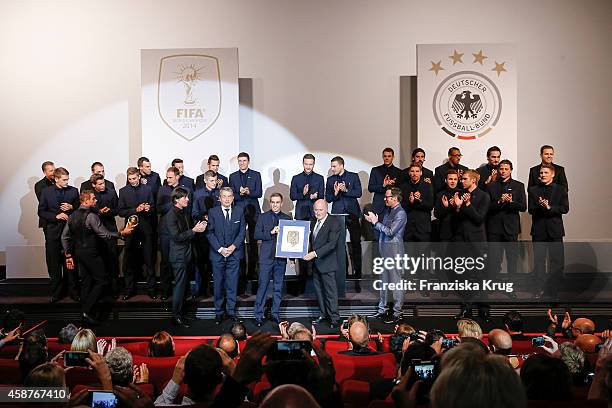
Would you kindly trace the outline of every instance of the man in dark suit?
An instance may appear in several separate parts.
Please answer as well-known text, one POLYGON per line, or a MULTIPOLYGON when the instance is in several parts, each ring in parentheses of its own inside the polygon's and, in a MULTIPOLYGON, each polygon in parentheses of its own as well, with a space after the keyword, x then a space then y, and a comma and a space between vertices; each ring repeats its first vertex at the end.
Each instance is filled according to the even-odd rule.
POLYGON ((402 206, 408 215, 408 220, 404 234, 404 241, 409 242, 431 242, 431 212, 434 202, 432 185, 423 181, 422 171, 422 167, 416 164, 412 164, 409 168, 409 179, 404 182, 399 186, 403 196, 402 206))
MULTIPOLYGON (((34 188, 35 194, 39 203, 41 198, 42 192, 46 187, 53 186, 55 183, 54 176, 55 166, 53 162, 49 161, 46 161, 42 164, 41 168, 44 174, 43 178, 35 183, 34 188)), ((46 220, 39 216, 39 220, 38 227, 43 229, 43 233, 46 226, 46 220)))
POLYGON ((478 187, 482 190, 486 192, 489 185, 494 182, 498 179, 498 169, 500 161, 501 156, 501 152, 500 148, 496 146, 493 146, 487 149, 487 163, 476 170, 480 176, 479 183, 478 187))
MULTIPOLYGON (((118 198, 115 189, 108 189, 104 175, 100 174, 95 174, 91 176, 90 183, 93 189, 96 199, 96 203, 92 210, 98 215, 103 226, 109 231, 113 233, 118 231, 115 218, 118 214, 118 198)), ((110 288, 114 298, 119 298, 119 286, 118 282, 119 274, 119 264, 117 240, 112 239, 108 240, 104 240, 104 245, 100 252, 107 273, 110 280, 110 288)))
POLYGON ((224 317, 222 306, 224 299, 226 303, 227 318, 237 320, 235 310, 240 261, 243 256, 244 240, 246 232, 246 224, 243 206, 233 205, 234 195, 231 187, 223 187, 220 191, 220 199, 221 205, 210 209, 208 215, 208 239, 210 246, 210 259, 212 264, 214 288, 214 300, 216 319, 216 324, 220 324, 224 317))
POLYGON ((256 267, 258 259, 257 248, 257 243, 254 237, 254 232, 257 219, 261 212, 259 201, 263 193, 261 175, 258 171, 253 170, 249 168, 250 160, 250 156, 245 152, 238 153, 238 160, 239 170, 231 174, 229 178, 229 185, 233 190, 236 203, 244 208, 245 219, 248 227, 248 248, 247 252, 248 260, 248 273, 243 262, 241 266, 243 271, 243 285, 246 286, 246 279, 256 279, 256 267))
POLYGON ((314 172, 315 158, 313 154, 305 154, 303 158, 303 172, 293 176, 290 185, 290 199, 296 201, 295 208, 295 220, 310 220, 314 219, 313 204, 317 199, 324 198, 325 191, 324 186, 325 182, 323 176, 314 172))
MULTIPOLYGON (((207 220, 209 211, 214 207, 220 205, 219 196, 219 189, 217 186, 217 179, 218 173, 209 169, 204 175, 205 184, 203 188, 196 190, 193 196, 192 217, 196 221, 207 220)), ((194 242, 196 250, 196 263, 198 271, 198 275, 196 275, 196 282, 198 294, 208 296, 208 284, 212 277, 212 267, 209 256, 209 243, 206 234, 198 234, 194 242)))
POLYGON ((336 282, 336 272, 338 268, 338 261, 337 248, 341 230, 341 225, 337 218, 328 214, 327 205, 324 199, 318 199, 313 206, 316 220, 311 222, 311 232, 310 242, 311 250, 302 258, 306 261, 313 260, 313 281, 318 304, 320 311, 320 315, 312 324, 319 323, 326 319, 330 319, 330 327, 337 327, 340 323, 338 309, 338 294, 336 282))
POLYGON ((270 279, 272 279, 273 297, 272 308, 271 312, 272 320, 277 324, 281 323, 279 315, 287 258, 275 258, 276 245, 279 229, 279 220, 291 220, 291 217, 281 211, 283 196, 279 193, 273 193, 270 197, 270 210, 262 214, 258 220, 255 229, 255 239, 262 241, 259 259, 259 282, 254 309, 254 315, 257 326, 259 327, 263 324, 264 318, 264 307, 266 302, 270 279))
MULTIPOLYGON (((114 241, 132 233, 132 228, 126 228, 119 233, 115 226, 115 231, 109 231, 104 225, 99 216, 94 210, 97 204, 97 199, 93 190, 84 190, 80 195, 80 207, 72 213, 63 230, 61 238, 66 261, 66 267, 70 270, 75 270, 75 258, 83 278, 81 298, 82 302, 82 318, 86 323, 94 325, 98 323, 93 311, 109 282, 108 274, 105 270, 105 263, 101 254, 105 247, 100 241, 114 241)), ((100 183, 104 188, 103 175, 93 175, 101 177, 100 183)))
POLYGON ((175 158, 171 163, 171 166, 177 168, 179 171, 178 186, 184 187, 188 189, 188 191, 193 192, 195 187, 195 184, 193 179, 189 177, 184 174, 184 164, 183 160, 179 158, 175 158))
POLYGON ((503 253, 506 254, 508 269, 508 277, 514 276, 517 272, 518 252, 518 235, 520 231, 520 212, 526 211, 526 200, 524 184, 511 178, 513 166, 509 160, 502 160, 498 167, 499 176, 496 181, 488 183, 488 190, 491 200, 487 222, 487 232, 489 244, 489 256, 488 263, 491 273, 490 277, 500 272, 503 253))
POLYGON ((127 221, 130 216, 137 215, 139 220, 134 232, 127 237, 124 248, 124 265, 125 293, 122 299, 127 300, 136 294, 136 285, 139 272, 142 268, 141 260, 144 261, 148 295, 152 299, 156 299, 155 287, 156 281, 154 265, 153 244, 155 237, 152 226, 156 219, 155 210, 155 201, 149 183, 141 183, 141 172, 136 167, 131 167, 126 170, 128 185, 120 189, 118 203, 118 215, 127 221))
MULTIPOLYGON (((158 225, 159 237, 159 243, 161 255, 160 270, 160 299, 164 301, 168 299, 172 290, 172 284, 173 274, 169 259, 170 245, 172 239, 168 227, 165 223, 164 217, 174 206, 172 199, 172 193, 175 188, 179 187, 180 170, 176 167, 172 166, 166 172, 166 178, 163 186, 159 189, 156 202, 157 213, 160 218, 158 225)), ((185 187, 190 194, 191 190, 185 187)))
MULTIPOLYGON (((391 188, 385 192, 385 204, 388 210, 384 217, 380 222, 377 213, 369 212, 364 218, 373 224, 375 229, 379 232, 379 244, 381 257, 386 258, 393 258, 404 253, 403 246, 404 230, 406 226, 407 219, 407 215, 400 203, 402 200, 402 195, 399 188, 391 188)), ((392 291, 393 303, 393 315, 391 319, 384 322, 386 323, 397 323, 403 318, 403 309, 404 291, 396 289, 392 291)), ((394 267, 387 269, 386 267, 382 272, 381 281, 382 285, 391 283, 398 284, 401 282, 402 276, 401 270, 394 267)), ((381 286, 377 313, 372 318, 385 318, 387 315, 387 308, 388 294, 387 287, 381 286)), ((420 167, 414 164, 419 171, 420 167)))
POLYGON ((448 171, 452 169, 457 171, 460 179, 464 171, 468 170, 468 168, 460 164, 460 162, 462 155, 459 148, 455 147, 451 147, 448 151, 448 161, 445 163, 435 168, 434 180, 434 193, 436 194, 445 189, 445 178, 448 171))
MULTIPOLYGON (((105 172, 104 165, 100 162, 94 162, 91 166, 91 170, 92 176, 97 174, 105 176, 105 172)), ((87 190, 92 190, 91 180, 91 176, 90 179, 83 181, 80 187, 80 192, 87 190)), ((115 190, 114 183, 110 181, 105 179, 105 185, 106 190, 115 190)))
MULTIPOLYGON (((411 164, 415 164, 419 165, 422 169, 422 175, 423 181, 427 183, 432 184, 434 179, 434 175, 433 171, 429 169, 424 166, 425 157, 426 157, 425 151, 421 148, 416 148, 412 151, 411 160, 411 164)), ((403 169, 404 178, 408 172, 409 168, 403 169)))
POLYGON ((402 172, 400 169, 393 165, 394 151, 392 148, 388 147, 383 150, 382 154, 383 164, 372 168, 370 173, 368 185, 368 191, 374 194, 372 204, 373 211, 380 216, 386 208, 384 200, 385 191, 392 187, 398 187, 402 182, 402 172))
POLYGON ((175 325, 184 328, 189 328, 188 324, 182 316, 182 308, 185 298, 189 279, 188 274, 188 267, 192 259, 191 244, 196 234, 204 232, 207 225, 206 221, 200 221, 194 226, 188 209, 190 191, 182 187, 177 187, 172 191, 171 198, 173 206, 163 217, 163 224, 168 231, 170 236, 170 242, 168 260, 171 266, 174 277, 175 283, 172 296, 172 320, 175 325))
POLYGON ((541 288, 534 296, 538 299, 546 295, 556 296, 559 282, 563 278, 564 260, 564 251, 563 244, 564 228, 562 215, 569 212, 569 203, 567 190, 565 186, 554 182, 555 174, 555 167, 551 164, 545 163, 540 166, 540 183, 529 188, 528 193, 528 210, 532 217, 531 237, 534 244, 534 274, 541 288), (545 278, 547 259, 549 266, 548 279, 545 278))
POLYGON ((445 179, 447 188, 437 193, 434 205, 434 215, 436 219, 437 227, 437 239, 441 242, 451 242, 457 233, 458 225, 457 207, 454 198, 456 193, 460 191, 458 187, 459 176, 457 170, 448 170, 445 179))
MULTIPOLYGON (((479 174, 474 170, 466 170, 462 175, 461 179, 464 191, 463 195, 458 192, 454 194, 454 201, 459 211, 458 229, 453 241, 457 243, 463 243, 459 247, 462 256, 467 256, 475 259, 479 257, 484 257, 486 249, 486 242, 487 240, 485 222, 490 204, 490 196, 486 193, 478 188, 479 174)), ((462 304, 460 313, 455 317, 459 319, 472 317, 472 302, 467 302, 462 304)), ((478 303, 478 310, 479 316, 486 322, 490 321, 490 307, 483 303, 478 303)))
POLYGON ((362 193, 362 189, 359 177, 357 173, 346 171, 344 167, 344 158, 337 156, 331 159, 331 169, 333 174, 327 178, 325 199, 332 204, 332 214, 349 214, 346 218, 346 227, 349 231, 350 241, 349 253, 353 269, 354 278, 360 279, 362 266, 361 241, 361 230, 360 223, 361 211, 357 199, 361 197, 362 193))
POLYGON ((540 178, 540 169, 543 164, 548 164, 554 166, 554 174, 553 183, 564 186, 569 191, 568 183, 565 172, 564 167, 560 165, 553 163, 554 155, 554 148, 549 145, 542 145, 540 151, 541 163, 531 168, 529 174, 528 185, 528 189, 533 186, 539 184, 540 178))
MULTIPOLYGON (((220 161, 219 156, 212 154, 214 155, 210 155, 207 161, 207 171, 214 171, 217 175, 217 188, 221 189, 220 188, 224 186, 229 186, 228 178, 219 173, 220 161)), ((205 184, 205 173, 197 176, 195 183, 195 191, 204 188, 205 184)))
POLYGON ((67 284, 68 294, 75 301, 79 300, 77 285, 78 281, 77 272, 66 270, 61 240, 61 234, 70 214, 79 207, 79 194, 76 188, 68 185, 69 179, 69 173, 64 167, 59 167, 54 170, 55 184, 46 188, 42 191, 38 208, 38 216, 44 220, 45 246, 45 254, 48 271, 51 282, 51 297, 50 302, 54 303, 63 297, 64 284, 67 284))

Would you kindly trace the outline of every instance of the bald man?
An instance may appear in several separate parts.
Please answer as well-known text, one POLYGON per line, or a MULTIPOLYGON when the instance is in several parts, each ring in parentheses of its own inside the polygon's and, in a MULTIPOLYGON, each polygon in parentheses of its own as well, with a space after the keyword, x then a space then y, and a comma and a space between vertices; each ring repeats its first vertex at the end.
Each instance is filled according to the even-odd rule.
POLYGON ((339 354, 347 355, 352 356, 357 356, 372 355, 379 354, 379 352, 373 350, 368 347, 369 337, 369 329, 365 323, 361 321, 355 321, 349 328, 349 340, 353 349, 340 352, 339 354))
POLYGON ((216 347, 225 351, 230 358, 235 358, 239 353, 239 347, 238 343, 231 333, 225 333, 220 336, 217 340, 216 347))
POLYGON ((585 354, 590 355, 594 355, 596 348, 596 346, 602 343, 602 340, 598 337, 592 334, 583 334, 578 336, 574 342, 574 344, 580 348, 585 354))
POLYGON ((594 322, 590 319, 581 317, 576 319, 573 323, 571 327, 572 331, 572 337, 577 337, 583 334, 593 334, 595 331, 595 326, 594 322))
POLYGON ((511 354, 512 348, 512 339, 509 333, 504 330, 500 329, 494 329, 489 332, 488 338, 488 342, 491 349, 494 354, 507 355, 511 354))

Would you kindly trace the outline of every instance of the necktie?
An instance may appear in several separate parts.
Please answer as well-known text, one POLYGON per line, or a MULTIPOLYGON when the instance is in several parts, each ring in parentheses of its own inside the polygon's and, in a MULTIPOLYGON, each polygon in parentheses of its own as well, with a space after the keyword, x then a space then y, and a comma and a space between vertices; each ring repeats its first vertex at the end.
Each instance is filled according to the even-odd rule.
POLYGON ((317 236, 321 226, 322 222, 321 220, 318 220, 315 226, 315 228, 313 232, 313 240, 316 239, 317 236))
POLYGON ((224 209, 226 213, 225 214, 225 219, 226 223, 230 224, 230 217, 229 213, 230 209, 224 209))

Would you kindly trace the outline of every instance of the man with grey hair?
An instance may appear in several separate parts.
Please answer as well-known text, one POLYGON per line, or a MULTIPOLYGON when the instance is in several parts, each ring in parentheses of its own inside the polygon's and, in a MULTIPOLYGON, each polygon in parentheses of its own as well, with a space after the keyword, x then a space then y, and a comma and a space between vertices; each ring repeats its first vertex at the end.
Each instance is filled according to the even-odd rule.
POLYGON ((132 355, 128 350, 122 347, 116 347, 108 351, 104 358, 105 359, 110 371, 113 385, 127 386, 133 381, 132 360, 132 355))
POLYGON ((72 323, 69 323, 69 324, 65 326, 61 329, 60 330, 58 334, 58 342, 61 344, 71 344, 78 331, 80 330, 77 326, 72 323))
POLYGON ((585 355, 583 351, 575 344, 571 342, 566 342, 559 344, 559 353, 560 359, 564 362, 573 378, 579 378, 583 372, 585 361, 585 355))

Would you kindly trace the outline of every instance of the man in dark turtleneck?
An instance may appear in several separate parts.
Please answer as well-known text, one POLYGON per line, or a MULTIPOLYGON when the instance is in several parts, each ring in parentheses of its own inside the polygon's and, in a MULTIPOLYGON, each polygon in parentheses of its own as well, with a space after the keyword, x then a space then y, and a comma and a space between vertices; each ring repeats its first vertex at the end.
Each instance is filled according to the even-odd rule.
POLYGON ((528 210, 532 217, 531 237, 534 244, 534 278, 538 280, 541 289, 534 295, 537 300, 545 295, 556 296, 559 280, 561 280, 564 266, 564 252, 563 243, 564 229, 562 215, 568 213, 569 207, 567 188, 554 182, 555 170, 554 165, 545 163, 540 166, 540 182, 529 188, 528 197, 528 210), (547 260, 549 264, 548 278, 544 278, 547 260))

